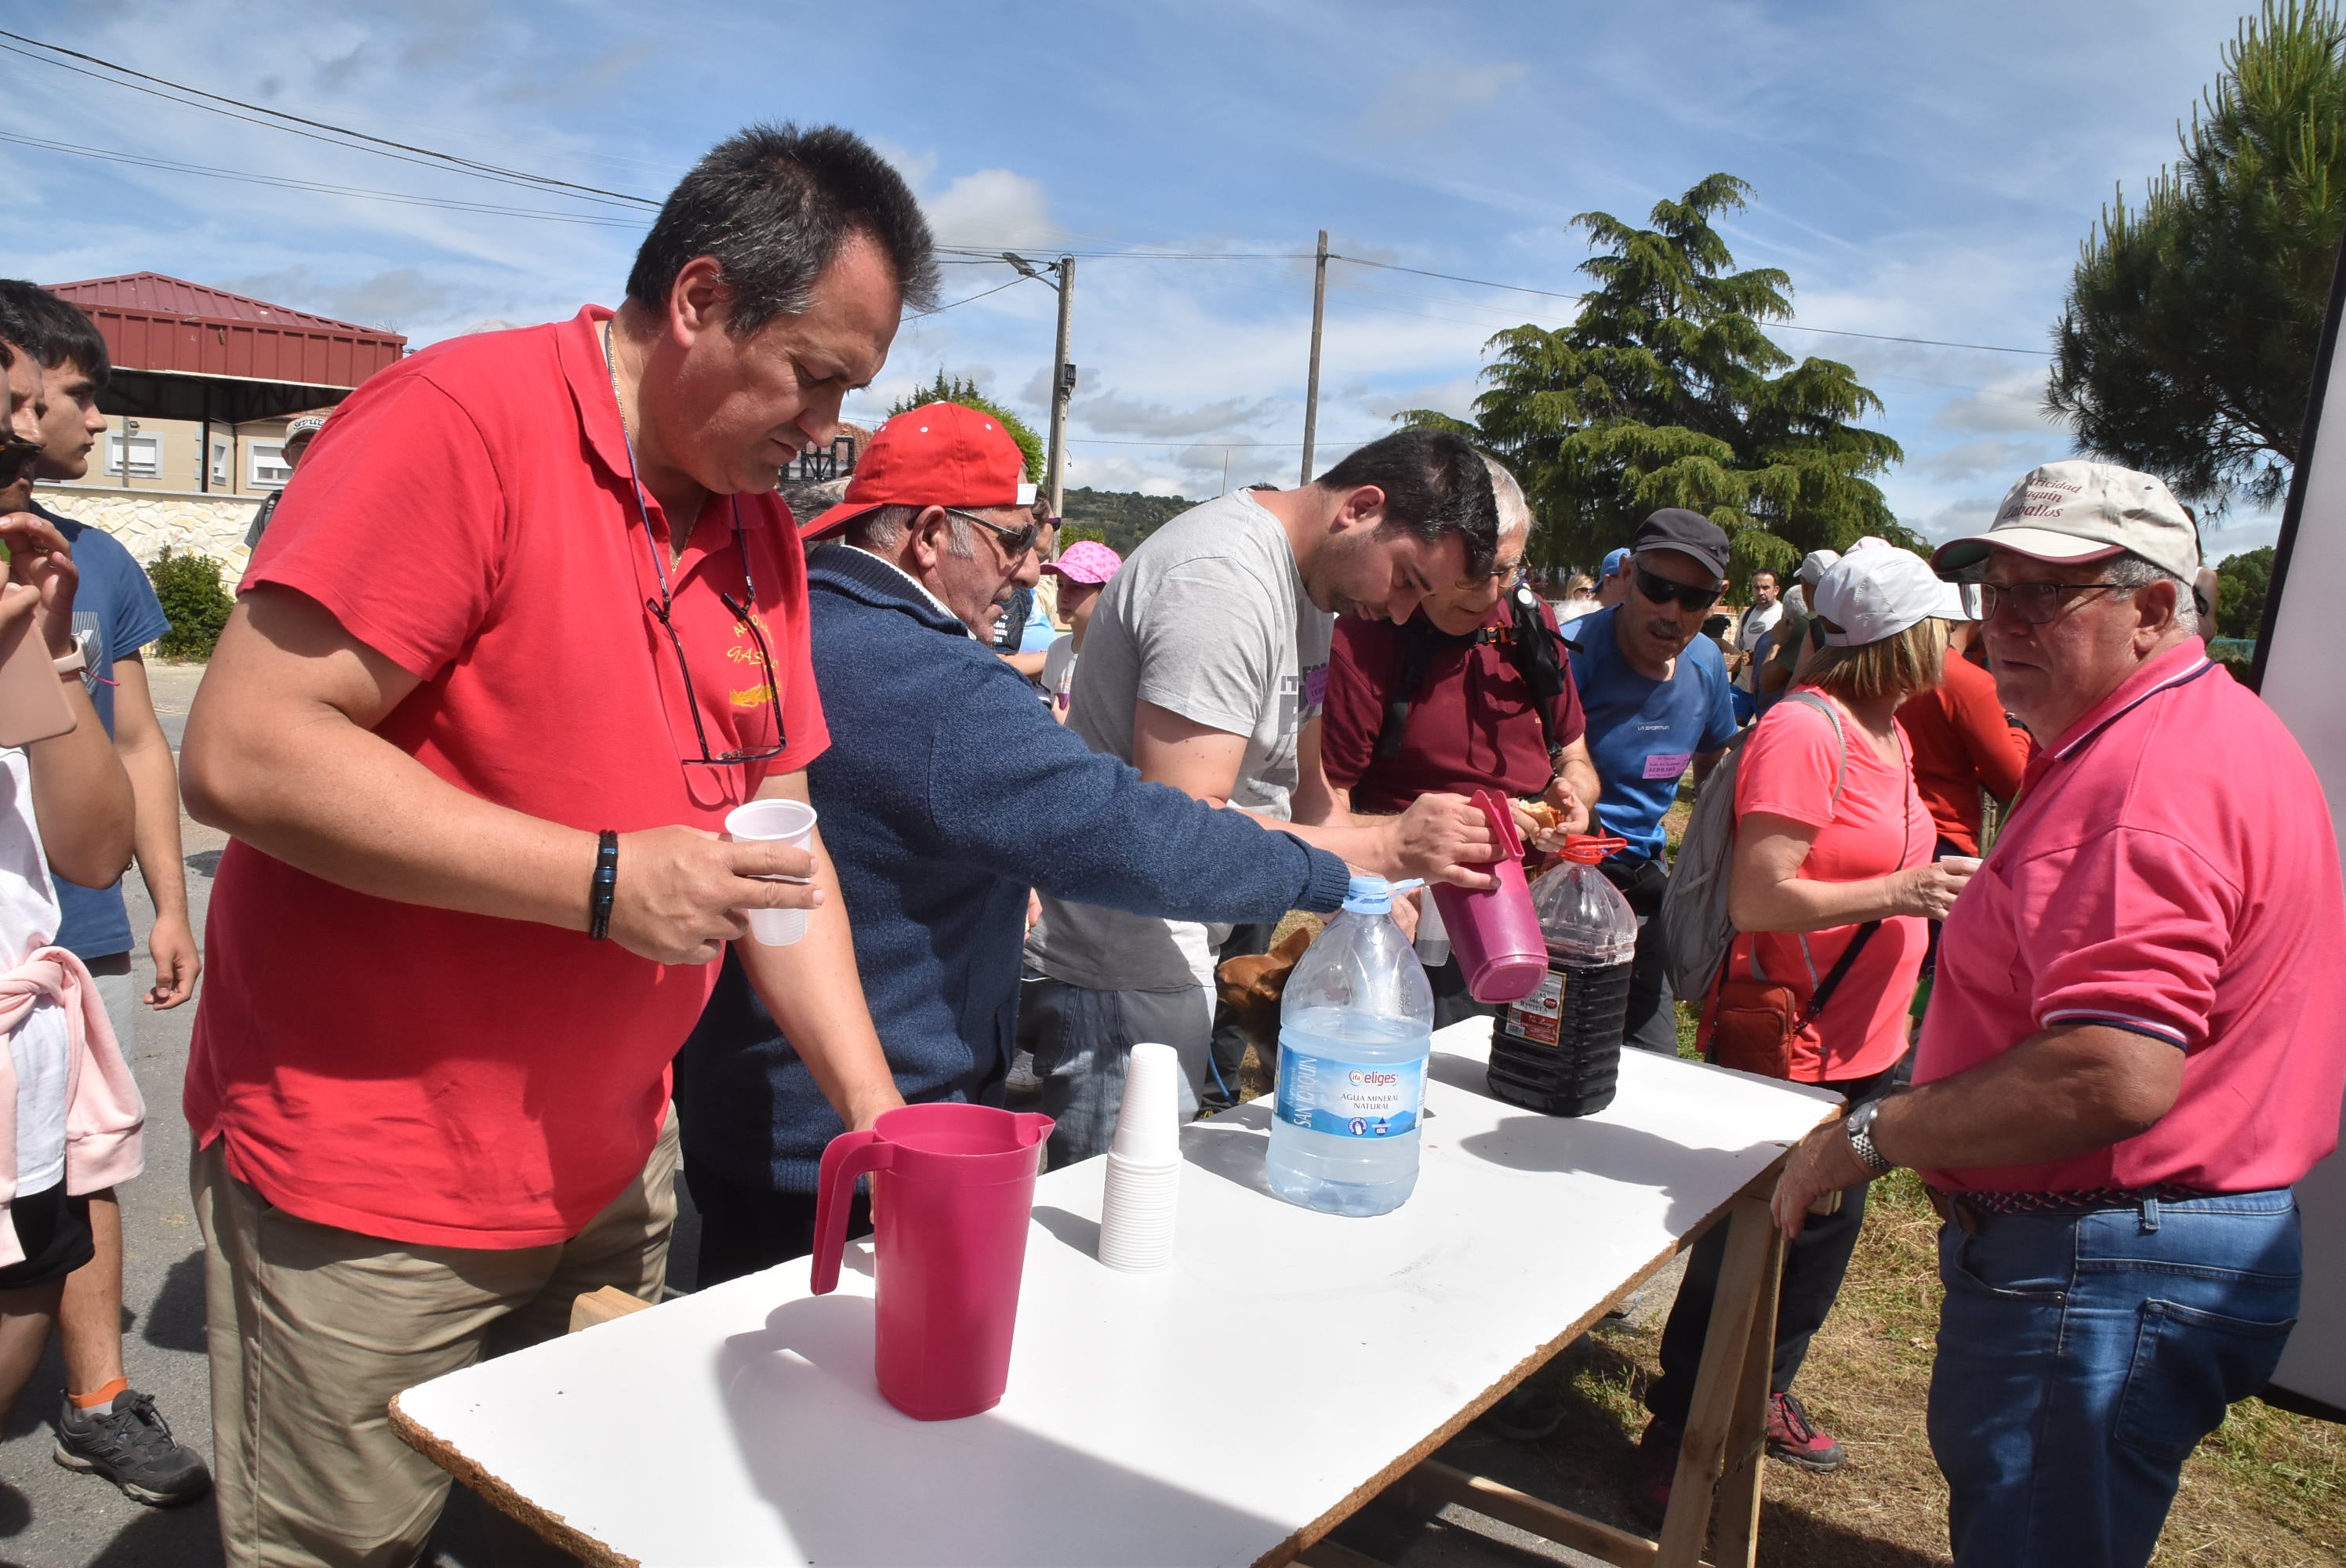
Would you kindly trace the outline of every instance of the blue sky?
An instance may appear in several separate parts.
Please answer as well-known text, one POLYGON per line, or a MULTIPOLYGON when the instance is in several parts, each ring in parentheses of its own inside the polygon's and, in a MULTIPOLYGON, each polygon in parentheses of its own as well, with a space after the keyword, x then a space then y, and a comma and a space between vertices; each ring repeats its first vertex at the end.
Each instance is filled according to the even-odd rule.
MULTIPOLYGON (((563 178, 657 197, 712 141, 753 118, 841 123, 870 136, 913 180, 946 242, 1035 253, 1169 250, 1274 259, 1077 260, 1070 482, 1205 496, 1228 484, 1296 478, 1311 291, 1307 253, 1322 226, 1340 254, 1549 290, 1573 290, 1586 249, 1569 219, 1589 209, 1635 218, 1716 169, 1749 179, 1756 199, 1724 227, 1739 264, 1788 270, 1800 326, 2042 350, 2083 237, 2116 184, 2135 189, 2162 163, 2244 10, 2241 5, 1979 0, 1962 5, 1688 3, 1415 5, 1319 0, 1189 0, 1184 5, 871 3, 828 15, 807 7, 421 0, 392 5, 0 0, 7 29, 270 107, 563 178)), ((16 265, 45 282, 152 269, 434 341, 485 323, 541 321, 618 297, 639 229, 633 216, 303 140, 0 54, 0 130, 111 152, 384 191, 617 218, 616 227, 463 212, 240 183, 1 142, 16 265)), ((2041 415, 2042 356, 1925 347, 1784 330, 1787 349, 1851 362, 1887 405, 1879 422, 1908 453, 1883 487, 1903 522, 1936 537, 1978 521, 2025 468, 2070 449, 2041 415)), ((1411 405, 1465 412, 1492 330, 1567 319, 1567 301, 1332 263, 1320 423, 1321 465, 1411 405)), ((909 384, 945 366, 1041 422, 1056 301, 1025 281, 905 326, 882 380, 848 409, 867 423, 909 384)), ((2270 542, 2276 519, 2237 509, 2208 539, 2211 556, 2270 542)), ((948 267, 946 299, 967 299, 1013 276, 993 265, 948 267)))

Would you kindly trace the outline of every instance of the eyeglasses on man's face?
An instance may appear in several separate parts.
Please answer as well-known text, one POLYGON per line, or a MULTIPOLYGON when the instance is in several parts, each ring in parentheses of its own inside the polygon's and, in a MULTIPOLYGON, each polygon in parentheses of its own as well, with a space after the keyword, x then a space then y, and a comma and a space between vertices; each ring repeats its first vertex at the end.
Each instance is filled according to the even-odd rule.
POLYGON ((1634 576, 1635 585, 1640 596, 1655 605, 1675 605, 1689 611, 1707 611, 1719 600, 1722 590, 1720 586, 1701 586, 1678 583, 1642 567, 1636 567, 1634 576))
POLYGON ((2095 591, 2127 588, 2127 585, 2105 582, 2069 584, 2044 581, 2013 584, 1980 583, 1983 622, 1994 620, 2001 607, 2009 607, 2015 618, 2029 626, 2045 626, 2058 618, 2073 596, 2095 591))
POLYGON ((1009 561, 1015 564, 1035 547, 1046 524, 1032 518, 1025 525, 1015 529, 1002 526, 962 509, 944 506, 944 511, 951 517, 977 524, 995 535, 1009 561))

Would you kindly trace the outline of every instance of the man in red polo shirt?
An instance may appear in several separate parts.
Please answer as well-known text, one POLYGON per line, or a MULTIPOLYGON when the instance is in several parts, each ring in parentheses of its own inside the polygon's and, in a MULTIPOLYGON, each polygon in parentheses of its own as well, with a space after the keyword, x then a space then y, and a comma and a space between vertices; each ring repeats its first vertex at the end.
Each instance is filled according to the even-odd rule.
POLYGON ((2290 1186, 2335 1145, 2346 1067, 2346 899, 2328 809, 2315 772, 2279 718, 2205 656, 2189 592, 2199 560, 2194 525, 2157 478, 2075 460, 2034 469, 2007 494, 1990 532, 1942 548, 1943 571, 1981 565, 1986 641, 2002 702, 2039 740, 2008 825, 1946 921, 1912 1092, 1862 1107, 1796 1149, 1774 1200, 1778 1220, 1793 1235, 1815 1196, 1901 1165, 1920 1167, 1949 1220, 1939 1238, 1945 1300, 1930 1406, 1931 1444, 1951 1489, 1951 1535, 1957 1568, 2045 1568, 2147 1562, 2190 1450, 2275 1369, 2298 1308, 2300 1237, 2290 1186))
POLYGON ((842 394, 878 373, 904 306, 933 292, 931 239, 913 198, 892 168, 849 132, 757 127, 718 146, 674 190, 638 253, 620 311, 437 345, 374 377, 339 410, 284 494, 191 716, 183 760, 190 810, 236 835, 219 870, 185 1104, 198 1147, 191 1180, 205 1237, 219 1520, 229 1563, 408 1563, 424 1546, 448 1480, 390 1430, 387 1404, 399 1389, 563 1329, 576 1294, 614 1284, 649 1299, 659 1288, 674 1202, 668 1069, 750 907, 811 909, 795 946, 737 945, 749 976, 848 1125, 899 1103, 863 1003, 838 882, 825 852, 722 840, 726 812, 750 797, 806 797, 805 769, 829 738, 810 672, 805 565, 788 510, 771 494, 784 462, 831 435, 842 394))

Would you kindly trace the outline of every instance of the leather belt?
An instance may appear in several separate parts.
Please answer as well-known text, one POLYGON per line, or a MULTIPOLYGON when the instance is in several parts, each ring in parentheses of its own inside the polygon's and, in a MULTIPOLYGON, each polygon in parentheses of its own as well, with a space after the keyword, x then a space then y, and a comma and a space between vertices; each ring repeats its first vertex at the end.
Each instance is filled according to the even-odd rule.
POLYGON ((1976 1233, 1984 1218, 1999 1215, 2077 1215, 2099 1210, 2133 1208, 2147 1201, 2180 1202, 2215 1196, 2204 1190, 2174 1184, 2159 1184, 2136 1188, 2113 1187, 2055 1192, 1969 1191, 1953 1194, 1925 1183, 1925 1190, 1933 1209, 1943 1221, 1955 1224, 1968 1234, 1976 1233))

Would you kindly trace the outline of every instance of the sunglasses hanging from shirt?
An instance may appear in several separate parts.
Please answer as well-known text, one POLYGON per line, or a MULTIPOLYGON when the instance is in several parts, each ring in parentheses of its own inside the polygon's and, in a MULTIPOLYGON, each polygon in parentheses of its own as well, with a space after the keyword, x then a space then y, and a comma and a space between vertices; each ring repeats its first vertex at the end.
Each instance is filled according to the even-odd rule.
POLYGON ((772 747, 732 749, 712 754, 681 635, 674 625, 674 591, 659 542, 654 535, 618 386, 609 320, 603 322, 603 343, 629 465, 629 476, 638 504, 638 513, 660 591, 657 597, 646 597, 645 607, 664 632, 676 661, 700 755, 678 759, 686 766, 733 766, 779 758, 788 748, 781 718, 779 680, 762 629, 753 612, 758 597, 737 496, 731 498, 731 535, 742 566, 746 599, 739 603, 719 589, 718 599, 750 636, 758 655, 767 701, 775 724, 775 741, 772 747))

